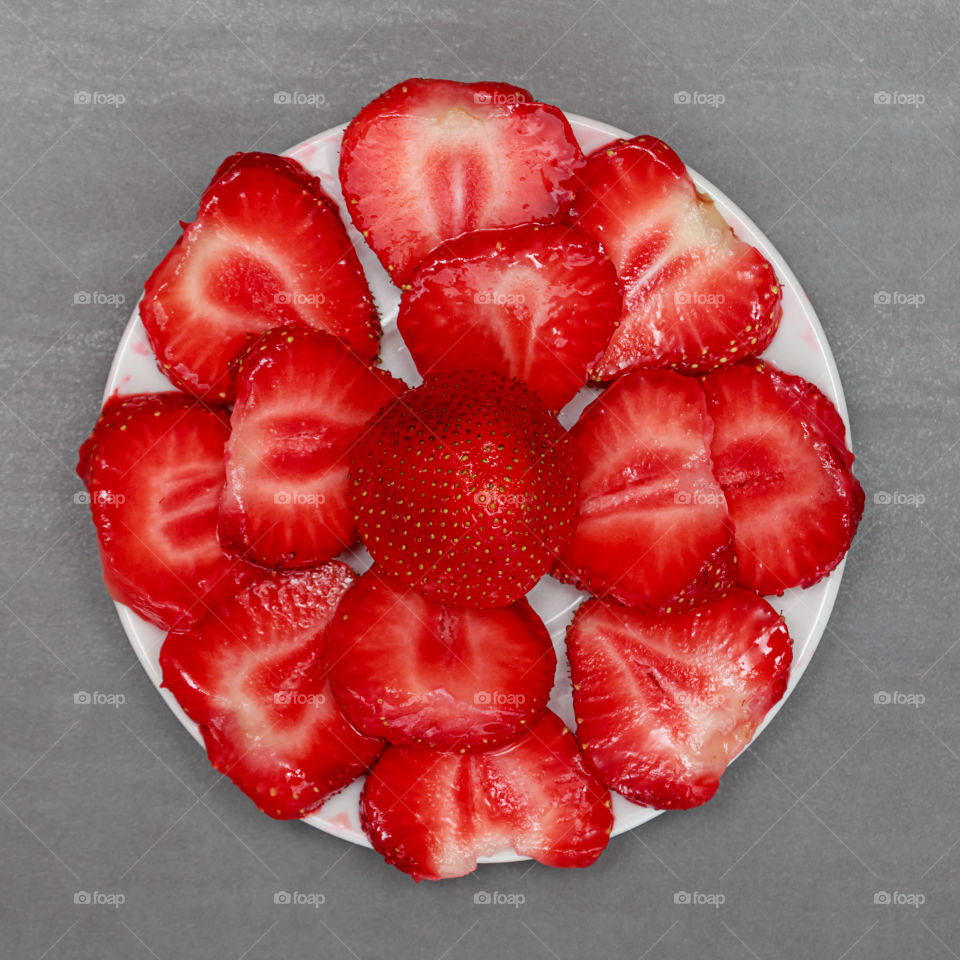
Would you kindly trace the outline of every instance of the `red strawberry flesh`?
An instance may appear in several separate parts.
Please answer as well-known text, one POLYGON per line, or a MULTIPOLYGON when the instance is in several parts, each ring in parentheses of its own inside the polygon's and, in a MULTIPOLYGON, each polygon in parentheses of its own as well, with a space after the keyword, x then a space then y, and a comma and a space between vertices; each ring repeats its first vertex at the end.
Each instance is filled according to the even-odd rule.
POLYGON ((267 154, 237 154, 225 160, 203 195, 197 216, 147 281, 139 312, 161 370, 178 386, 213 403, 230 403, 234 396, 230 364, 250 338, 273 327, 294 324, 310 326, 344 338, 361 357, 370 361, 377 353, 380 330, 373 301, 355 251, 335 207, 319 185, 296 161, 267 154))
POLYGON ((781 288, 770 263, 754 248, 737 238, 710 199, 698 193, 682 161, 670 147, 656 138, 645 136, 608 145, 593 152, 579 176, 581 184, 568 216, 569 222, 598 238, 617 268, 625 292, 621 321, 593 375, 597 380, 609 380, 634 367, 670 367, 688 373, 700 373, 764 350, 773 338, 781 318, 781 288))
POLYGON ((170 631, 159 656, 165 682, 189 717, 200 725, 212 766, 230 777, 267 815, 281 819, 304 817, 365 771, 379 755, 383 742, 363 736, 351 727, 337 707, 322 668, 327 631, 342 597, 355 578, 348 566, 335 561, 309 571, 262 575, 235 595, 214 606, 205 617, 191 627, 170 631))
POLYGON ((417 879, 437 880, 465 875, 475 869, 477 858, 491 855, 510 845, 519 853, 555 867, 586 867, 596 860, 607 844, 612 825, 610 795, 584 761, 575 739, 557 716, 549 711, 527 736, 500 750, 476 754, 441 753, 414 746, 389 746, 366 780, 361 803, 361 820, 374 848, 390 863, 417 879))
POLYGON ((635 371, 610 386, 583 413, 569 434, 575 451, 580 490, 578 520, 572 538, 554 568, 554 575, 604 597, 657 612, 667 612, 704 601, 731 588, 737 572, 732 532, 724 494, 713 475, 710 454, 712 426, 699 382, 670 371, 635 371))
POLYGON ((845 443, 845 428, 835 408, 819 389, 800 377, 784 374, 769 364, 757 361, 714 372, 702 380, 715 430, 712 445, 716 475, 725 492, 734 524, 741 584, 762 593, 778 595, 795 586, 807 587, 825 576, 841 562, 855 534, 864 507, 864 491, 850 470, 854 458, 845 443))
POLYGON ((255 340, 237 367, 237 400, 231 415, 231 434, 226 446, 226 483, 220 508, 220 534, 224 543, 268 567, 301 567, 328 560, 355 542, 358 530, 347 502, 349 451, 376 411, 406 387, 400 380, 360 359, 344 341, 310 328, 282 328, 268 332, 255 340))
POLYGON ((360 578, 341 604, 326 648, 331 686, 344 712, 359 731, 397 743, 413 743, 444 750, 487 750, 517 738, 538 721, 545 711, 555 674, 556 658, 548 632, 524 598, 509 607, 481 610, 434 601, 382 575, 375 566, 360 578))
POLYGON ((217 508, 224 479, 223 448, 229 434, 227 415, 221 411, 208 409, 180 393, 162 393, 110 398, 93 431, 81 449, 78 471, 88 488, 106 585, 112 597, 153 623, 165 627, 198 614, 207 595, 230 587, 252 571, 248 565, 225 554, 217 539, 217 508))
POLYGON ((398 286, 408 281, 417 262, 439 244, 468 231, 550 219, 564 210, 572 198, 573 176, 584 160, 568 122, 557 108, 534 101, 528 91, 502 83, 462 83, 454 81, 412 78, 394 86, 361 110, 345 130, 341 149, 340 180, 353 220, 398 286))
POLYGON ((401 300, 398 328, 422 375, 461 369, 476 369, 525 380, 551 410, 560 410, 586 382, 589 369, 604 351, 620 316, 621 296, 615 268, 595 240, 565 226, 529 224, 505 229, 477 231, 444 243, 420 264, 401 300))
POLYGON ((781 699, 786 688, 792 656, 791 642, 782 618, 759 595, 737 588, 722 598, 683 612, 660 618, 594 598, 579 608, 567 636, 578 738, 587 757, 607 785, 634 802, 662 809, 685 809, 707 802, 714 794, 729 762, 747 745, 768 711, 781 699))

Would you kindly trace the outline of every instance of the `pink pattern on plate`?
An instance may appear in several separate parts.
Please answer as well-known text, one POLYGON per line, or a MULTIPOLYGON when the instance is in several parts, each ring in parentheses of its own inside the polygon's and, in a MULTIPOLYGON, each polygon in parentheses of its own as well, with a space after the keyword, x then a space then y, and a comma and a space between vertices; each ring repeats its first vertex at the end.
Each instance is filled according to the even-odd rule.
POLYGON ((347 812, 342 812, 330 818, 329 822, 332 824, 347 830, 355 830, 356 827, 351 818, 347 812))

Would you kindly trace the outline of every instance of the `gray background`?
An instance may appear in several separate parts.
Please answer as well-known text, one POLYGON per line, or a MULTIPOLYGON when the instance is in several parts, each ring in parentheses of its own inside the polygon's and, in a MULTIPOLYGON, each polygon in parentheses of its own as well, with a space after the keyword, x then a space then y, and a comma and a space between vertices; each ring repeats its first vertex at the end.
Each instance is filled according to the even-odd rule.
POLYGON ((0 0, 0 240, 3 256, 0 368, 0 585, 2 742, 0 746, 0 956, 48 958, 514 957, 947 958, 960 955, 960 768, 956 676, 960 661, 955 596, 958 571, 958 221, 960 16, 954 0, 687 2, 392 3, 232 4, 216 0, 74 4, 0 0), (665 816, 616 841, 588 872, 561 872, 527 864, 487 867, 460 881, 415 885, 372 853, 301 826, 271 822, 211 769, 137 666, 100 580, 88 509, 76 504, 75 449, 94 419, 108 366, 130 306, 220 159, 237 149, 279 150, 347 118, 381 90, 408 75, 502 79, 530 86, 538 97, 634 131, 656 133, 743 206, 786 255, 821 315, 845 384, 867 509, 824 642, 796 693, 753 749, 730 770, 715 801, 695 812, 665 816), (324 894, 324 906, 276 906, 280 890, 324 894), (274 105, 280 90, 323 94, 322 107, 274 105), (124 695, 120 708, 74 704, 78 691, 124 695), (677 891, 723 894, 721 907, 674 904, 677 891), (124 895, 122 907, 73 904, 77 891, 124 895), (474 904, 480 890, 525 896, 522 907, 474 904), (125 297, 124 307, 73 304, 78 291, 125 297), (679 91, 724 95, 718 107, 676 104, 679 91), (80 92, 124 96, 121 106, 74 103, 80 92), (880 891, 923 896, 923 904, 874 904, 880 891))

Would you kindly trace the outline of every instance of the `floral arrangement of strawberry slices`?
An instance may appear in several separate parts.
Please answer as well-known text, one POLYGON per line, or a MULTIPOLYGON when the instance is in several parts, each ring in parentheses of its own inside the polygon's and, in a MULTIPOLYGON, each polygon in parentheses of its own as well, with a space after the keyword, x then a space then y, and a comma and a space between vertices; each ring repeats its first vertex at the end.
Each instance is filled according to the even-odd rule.
POLYGON ((655 809, 688 808, 710 800, 724 771, 787 688, 792 646, 784 621, 763 597, 816 583, 840 563, 856 531, 864 501, 838 411, 816 387, 757 358, 777 332, 782 291, 770 262, 734 234, 670 147, 650 135, 612 143, 584 157, 562 112, 507 84, 411 79, 388 90, 356 115, 343 136, 339 175, 352 221, 402 292, 397 327, 424 381, 410 387, 378 365, 379 319, 361 264, 334 202, 297 161, 262 153, 235 154, 218 168, 191 222, 147 282, 139 313, 160 367, 177 390, 109 398, 80 454, 110 595, 167 632, 160 656, 164 682, 202 732, 211 761, 272 818, 303 818, 362 775, 361 822, 373 846, 391 863, 420 880, 461 876, 504 846, 553 866, 588 866, 602 853, 613 827, 610 790, 655 809), (590 592, 566 634, 576 732, 547 707, 557 667, 553 644, 525 595, 546 574, 590 592), (588 382, 601 389, 568 432, 556 415, 588 382), (337 557, 360 540, 375 562, 360 576, 337 557))

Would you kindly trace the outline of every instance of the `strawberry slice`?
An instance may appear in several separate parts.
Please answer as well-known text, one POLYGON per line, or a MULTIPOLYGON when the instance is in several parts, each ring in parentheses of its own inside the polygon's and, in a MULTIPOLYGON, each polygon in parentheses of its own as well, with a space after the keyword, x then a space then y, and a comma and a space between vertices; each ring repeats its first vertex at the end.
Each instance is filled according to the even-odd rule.
POLYGON ((763 718, 785 693, 792 657, 792 644, 783 620, 764 599, 738 587, 724 597, 689 610, 658 618, 612 603, 591 599, 579 608, 566 636, 579 738, 585 754, 606 784, 633 802, 662 809, 684 809, 703 804, 713 796, 726 766, 750 741, 763 718))
POLYGON ((361 820, 372 845, 387 861, 417 879, 440 880, 464 875, 474 870, 478 857, 491 855, 508 846, 547 865, 558 867, 587 867, 596 860, 606 846, 613 825, 609 792, 585 763, 575 738, 554 713, 549 712, 525 737, 500 750, 475 754, 439 753, 417 746, 389 746, 367 778, 361 801, 361 820))
POLYGON ((349 452, 367 423, 383 405, 406 388, 402 381, 360 359, 343 340, 309 328, 282 328, 270 331, 254 341, 236 368, 237 398, 231 417, 231 434, 226 446, 226 482, 220 508, 220 535, 223 543, 268 567, 301 567, 330 559, 357 540, 357 527, 347 501, 349 452))
POLYGON ((228 417, 223 411, 207 409, 183 394, 173 392, 110 398, 81 452, 77 471, 88 488, 93 519, 97 530, 104 580, 112 597, 162 628, 197 615, 209 593, 234 587, 251 569, 245 562, 226 556, 217 539, 217 508, 224 481, 223 448, 229 434, 228 417))
POLYGON ((844 557, 856 532, 864 507, 864 491, 850 470, 854 459, 846 444, 844 423, 828 398, 802 377, 785 374, 770 364, 756 361, 713 372, 702 380, 710 412, 715 424, 712 449, 716 475, 726 494, 735 531, 740 583, 761 593, 781 595, 787 588, 812 585, 832 571, 844 557))
POLYGON ((397 326, 422 376, 459 369, 475 369, 523 379, 554 412, 564 406, 586 382, 588 371, 605 349, 621 312, 621 296, 615 268, 594 239, 563 226, 528 224, 515 227, 469 233, 441 245, 420 264, 402 298, 397 326))
POLYGON ((436 602, 386 576, 376 566, 361 577, 343 601, 328 641, 326 654, 332 688, 346 716, 361 732, 397 743, 415 743, 446 750, 489 749, 519 737, 544 714, 555 676, 556 656, 547 630, 524 598, 509 607, 481 610, 436 602))
POLYGON ((230 403, 234 395, 229 365, 251 336, 280 325, 301 324, 342 336, 361 357, 370 360, 377 354, 380 329, 375 309, 360 263, 333 202, 324 193, 319 182, 293 160, 268 154, 252 153, 227 157, 202 196, 196 220, 183 226, 183 234, 147 281, 139 312, 161 370, 178 386, 213 403, 230 403))
POLYGON ((171 630, 159 654, 164 686, 171 690, 188 716, 199 724, 212 766, 226 775, 267 814, 278 819, 300 818, 319 807, 326 799, 365 772, 380 753, 383 742, 362 736, 349 725, 337 706, 322 668, 326 636, 341 599, 355 577, 344 563, 333 561, 306 572, 266 573, 215 606, 193 626, 171 630))
POLYGON ((579 517, 572 540, 561 554, 553 574, 598 595, 655 612, 666 612, 704 601, 731 588, 737 572, 731 525, 723 492, 713 476, 710 449, 712 426, 699 382, 672 372, 637 370, 617 381, 588 406, 570 432, 580 483, 579 517))
POLYGON ((568 121, 556 107, 536 102, 526 90, 503 83, 473 83, 413 78, 392 87, 360 111, 345 130, 341 149, 340 180, 353 220, 398 286, 407 282, 417 262, 441 242, 473 230, 551 219, 565 208, 572 198, 573 176, 584 161, 568 121))
POLYGON ((607 145, 591 155, 580 175, 581 185, 567 218, 580 229, 595 234, 616 266, 625 292, 621 321, 593 375, 597 380, 608 380, 633 367, 670 367, 689 373, 704 372, 724 363, 764 351, 779 326, 782 292, 772 266, 757 250, 737 238, 710 199, 698 193, 682 161, 670 147, 656 138, 644 136, 607 145))

